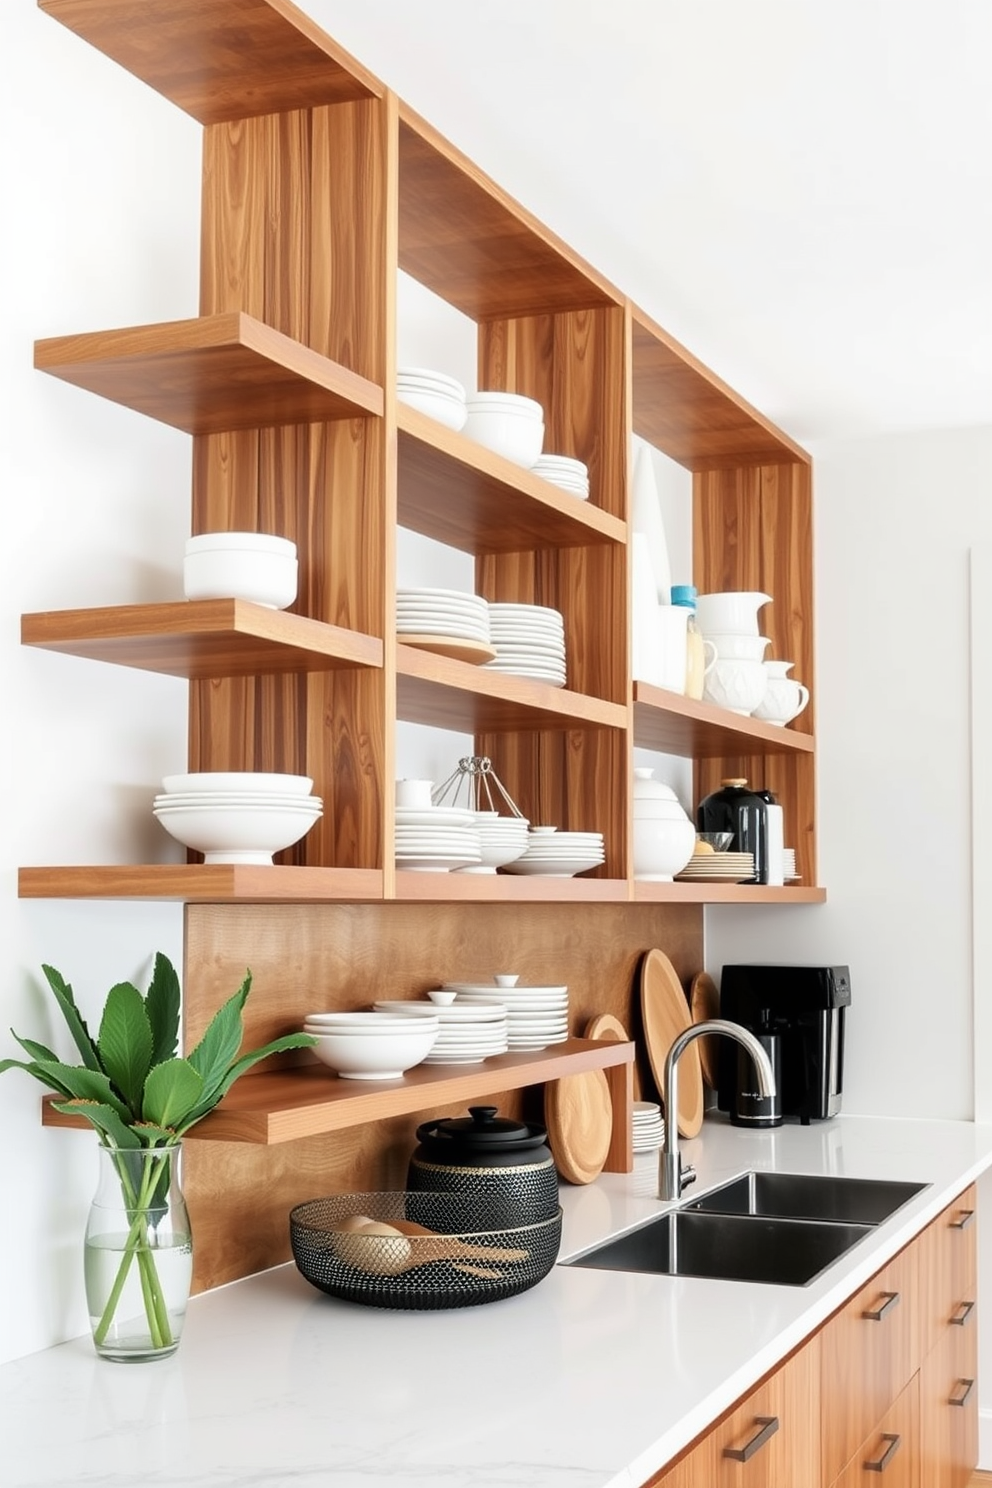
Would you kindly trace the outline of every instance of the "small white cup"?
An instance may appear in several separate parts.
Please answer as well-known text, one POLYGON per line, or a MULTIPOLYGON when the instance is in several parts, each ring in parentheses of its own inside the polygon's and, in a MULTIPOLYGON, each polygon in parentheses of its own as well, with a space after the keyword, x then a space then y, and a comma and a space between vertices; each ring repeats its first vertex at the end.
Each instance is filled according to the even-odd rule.
POLYGON ((434 782, 430 780, 404 778, 396 781, 395 788, 396 795, 395 799, 397 807, 413 809, 427 809, 432 807, 432 791, 434 782))

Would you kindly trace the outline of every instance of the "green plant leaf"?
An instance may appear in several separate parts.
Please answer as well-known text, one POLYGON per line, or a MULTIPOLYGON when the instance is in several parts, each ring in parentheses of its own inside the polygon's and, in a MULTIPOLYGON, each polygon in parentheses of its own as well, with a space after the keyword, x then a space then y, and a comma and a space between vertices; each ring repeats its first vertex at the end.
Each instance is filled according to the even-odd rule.
POLYGON ((66 1096, 71 1096, 72 1092, 62 1083, 42 1069, 42 1061, 27 1062, 9 1058, 0 1061, 0 1074, 11 1068, 18 1068, 31 1075, 56 1093, 66 1096))
POLYGON ((210 1099, 214 1091, 219 1088, 239 1050, 243 1035, 242 1011, 251 986, 250 970, 239 989, 214 1015, 199 1043, 188 1056, 188 1061, 201 1075, 204 1083, 203 1100, 210 1099))
POLYGON ((152 1033, 153 1043, 151 1065, 157 1065, 177 1054, 181 999, 179 979, 174 967, 165 955, 159 951, 155 957, 153 973, 145 1000, 145 1006, 152 1033))
POLYGON ((101 1069, 98 1049, 75 1003, 72 987, 66 982, 57 970, 47 965, 43 965, 42 970, 59 1005, 70 1032, 87 1068, 97 1071, 101 1069))
POLYGON ((240 1076, 261 1060, 273 1054, 301 1048, 313 1047, 318 1041, 309 1034, 295 1033, 283 1036, 245 1055, 230 1066, 216 1090, 209 1097, 205 1096, 183 1121, 180 1133, 187 1131, 213 1109, 240 1076))
POLYGON ((107 995, 100 1026, 98 1049, 103 1069, 118 1090, 134 1116, 141 1115, 143 1089, 152 1061, 153 1039, 144 999, 138 989, 130 983, 124 982, 113 986, 107 995))
POLYGON ((124 1123, 129 1123, 131 1113, 119 1098, 107 1076, 101 1071, 94 1071, 82 1066, 69 1066, 60 1062, 40 1059, 28 1063, 7 1059, 0 1062, 0 1074, 9 1068, 15 1067, 24 1070, 56 1093, 72 1099, 80 1099, 110 1105, 124 1123))
POLYGON ((25 1052, 34 1060, 46 1060, 52 1062, 58 1062, 59 1056, 47 1047, 31 1039, 23 1038, 11 1029, 12 1035, 25 1052))
POLYGON ((53 1102, 53 1109, 68 1115, 82 1115, 99 1131, 105 1134, 114 1146, 124 1149, 136 1149, 142 1145, 131 1128, 122 1121, 116 1111, 109 1105, 83 1100, 53 1102))
POLYGON ((178 1131, 202 1097, 203 1081, 199 1073, 184 1059, 169 1059, 156 1066, 149 1072, 145 1085, 142 1115, 145 1121, 178 1131))

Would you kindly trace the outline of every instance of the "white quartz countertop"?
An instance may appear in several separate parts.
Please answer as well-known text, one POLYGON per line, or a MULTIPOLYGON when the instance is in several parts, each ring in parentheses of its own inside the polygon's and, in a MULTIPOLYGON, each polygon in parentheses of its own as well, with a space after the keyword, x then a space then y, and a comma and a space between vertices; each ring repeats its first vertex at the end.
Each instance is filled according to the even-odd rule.
MULTIPOLYGON (((810 1126, 749 1133, 709 1116, 700 1137, 682 1146, 700 1176, 688 1199, 750 1167, 926 1182, 929 1186, 807 1287, 781 1287, 614 1272, 558 1265, 534 1290, 496 1304, 440 1313, 387 1312, 338 1301, 313 1290, 291 1264, 193 1299, 178 1354, 166 1361, 125 1366, 98 1361, 85 1337, 0 1367, 0 1476, 5 1488, 282 1488, 387 1488, 637 1488, 809 1333, 992 1162, 992 1128, 963 1123, 843 1117, 810 1126)), ((638 1156, 633 1175, 607 1175, 583 1189, 563 1186, 563 1260, 658 1213, 656 1155, 638 1156)))

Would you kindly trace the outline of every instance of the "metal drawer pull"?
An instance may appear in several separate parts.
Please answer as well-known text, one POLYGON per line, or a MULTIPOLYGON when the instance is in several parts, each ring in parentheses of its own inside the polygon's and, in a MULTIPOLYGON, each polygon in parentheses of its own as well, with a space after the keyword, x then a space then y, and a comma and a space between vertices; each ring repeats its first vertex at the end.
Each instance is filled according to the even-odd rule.
POLYGON ((975 1301, 961 1302, 949 1320, 952 1325, 963 1326, 966 1322, 974 1309, 975 1305, 975 1301))
POLYGON ((966 1229, 973 1221, 975 1217, 975 1210, 962 1210, 958 1217, 950 1222, 950 1227, 960 1231, 966 1229))
POLYGON ((901 1437, 897 1434, 883 1433, 880 1439, 888 1444, 881 1457, 875 1461, 866 1461, 863 1465, 865 1470, 880 1473, 886 1469, 901 1443, 901 1437))
POLYGON ((725 1448, 723 1452, 724 1457, 741 1462, 748 1462, 779 1429, 779 1420, 776 1416, 764 1417, 755 1417, 755 1424, 761 1428, 742 1448, 725 1448))
POLYGON ((957 1383, 965 1387, 962 1394, 958 1396, 949 1397, 948 1404, 955 1407, 964 1407, 971 1394, 975 1383, 975 1379, 961 1379, 957 1383))
POLYGON ((875 1310, 867 1309, 863 1312, 862 1316, 865 1320, 880 1321, 885 1317, 886 1313, 900 1301, 900 1294, 896 1292, 887 1292, 881 1294, 885 1300, 875 1310))

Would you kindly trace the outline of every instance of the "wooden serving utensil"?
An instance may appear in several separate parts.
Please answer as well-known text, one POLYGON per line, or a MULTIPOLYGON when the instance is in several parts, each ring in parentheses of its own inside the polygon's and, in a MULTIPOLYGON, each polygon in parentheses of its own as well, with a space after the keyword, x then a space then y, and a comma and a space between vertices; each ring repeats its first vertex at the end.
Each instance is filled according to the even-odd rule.
POLYGON ((421 1247, 430 1252, 424 1259, 450 1260, 455 1259, 504 1261, 524 1261, 530 1259, 530 1252, 526 1249, 477 1245, 431 1230, 410 1220, 395 1220, 390 1222, 400 1233, 415 1239, 422 1238, 444 1243, 421 1247))
POLYGON ((435 1262, 472 1262, 487 1261, 518 1262, 530 1259, 530 1252, 524 1249, 471 1245, 457 1238, 432 1231, 411 1221, 398 1220, 387 1222, 371 1221, 357 1227, 342 1228, 335 1232, 333 1244, 338 1257, 347 1264, 370 1275, 397 1276, 415 1268, 435 1262))

